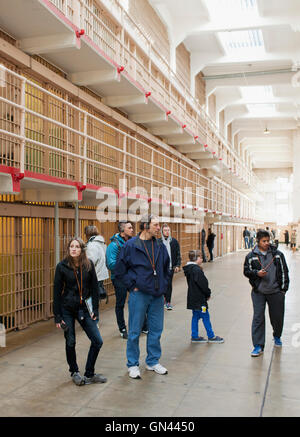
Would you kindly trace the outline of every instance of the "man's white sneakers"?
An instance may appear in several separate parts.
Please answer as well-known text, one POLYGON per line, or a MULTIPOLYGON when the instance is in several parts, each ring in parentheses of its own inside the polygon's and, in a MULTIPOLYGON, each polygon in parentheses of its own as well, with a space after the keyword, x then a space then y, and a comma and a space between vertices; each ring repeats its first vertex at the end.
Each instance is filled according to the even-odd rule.
POLYGON ((137 379, 141 379, 140 371, 138 366, 133 366, 128 368, 129 376, 132 378, 137 379))
POLYGON ((152 366, 146 365, 146 369, 152 371, 153 371, 161 375, 167 374, 168 373, 167 369, 162 366, 162 365, 158 363, 158 364, 152 366))
MULTIPOLYGON (((161 375, 164 375, 168 373, 167 369, 160 364, 159 363, 157 364, 152 366, 146 365, 146 369, 150 371, 153 371, 161 375)), ((141 377, 140 370, 138 366, 133 366, 128 368, 129 377, 133 378, 134 379, 141 379, 141 377)))

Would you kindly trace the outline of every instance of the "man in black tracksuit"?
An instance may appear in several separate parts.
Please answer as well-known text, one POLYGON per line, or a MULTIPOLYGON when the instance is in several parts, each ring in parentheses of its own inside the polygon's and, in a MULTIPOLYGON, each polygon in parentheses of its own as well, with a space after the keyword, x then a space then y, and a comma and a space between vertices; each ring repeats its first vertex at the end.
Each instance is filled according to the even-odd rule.
POLYGON ((254 349, 251 354, 254 357, 259 356, 263 352, 265 341, 265 308, 267 302, 268 304, 270 319, 273 329, 274 345, 278 347, 282 347, 281 337, 284 319, 284 314, 285 294, 289 286, 289 278, 288 269, 284 255, 274 246, 270 245, 270 236, 268 231, 260 230, 257 234, 257 246, 246 256, 244 264, 244 275, 249 278, 249 281, 252 287, 252 299, 254 311, 252 325, 252 338, 254 349))
POLYGON ((171 231, 169 225, 165 223, 161 229, 161 241, 165 246, 168 252, 170 260, 169 271, 170 269, 170 275, 169 279, 168 286, 164 294, 165 298, 165 308, 168 310, 172 310, 173 308, 171 304, 172 288, 173 274, 179 272, 181 264, 181 260, 180 247, 178 242, 175 238, 171 236, 171 231))

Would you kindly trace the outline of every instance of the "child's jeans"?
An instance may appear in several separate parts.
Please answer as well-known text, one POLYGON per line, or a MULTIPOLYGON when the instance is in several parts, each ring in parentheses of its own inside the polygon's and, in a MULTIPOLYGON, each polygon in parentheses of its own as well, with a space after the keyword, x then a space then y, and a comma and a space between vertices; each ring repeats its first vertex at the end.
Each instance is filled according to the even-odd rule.
POLYGON ((198 336, 198 325, 199 319, 202 319, 203 324, 205 328, 207 335, 208 338, 212 338, 215 337, 210 320, 209 312, 207 311, 203 313, 201 310, 193 310, 193 314, 191 326, 192 332, 192 338, 197 338, 198 336))

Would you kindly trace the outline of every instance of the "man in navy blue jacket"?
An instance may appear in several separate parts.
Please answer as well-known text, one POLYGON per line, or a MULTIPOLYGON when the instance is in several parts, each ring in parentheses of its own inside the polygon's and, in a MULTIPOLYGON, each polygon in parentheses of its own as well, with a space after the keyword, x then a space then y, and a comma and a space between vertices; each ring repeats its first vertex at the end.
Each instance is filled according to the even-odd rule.
POLYGON ((127 242, 122 248, 115 267, 115 277, 122 282, 130 293, 128 304, 129 314, 129 328, 127 346, 127 364, 129 376, 136 379, 140 378, 139 361, 140 352, 139 345, 139 339, 146 314, 148 319, 147 355, 146 360, 146 369, 154 371, 159 374, 167 374, 167 369, 158 363, 161 355, 161 349, 160 340, 163 329, 164 311, 164 294, 168 285, 169 279, 169 269, 170 259, 166 248, 163 243, 157 240, 160 230, 159 219, 155 216, 152 215, 142 218, 140 226, 141 233, 127 242))

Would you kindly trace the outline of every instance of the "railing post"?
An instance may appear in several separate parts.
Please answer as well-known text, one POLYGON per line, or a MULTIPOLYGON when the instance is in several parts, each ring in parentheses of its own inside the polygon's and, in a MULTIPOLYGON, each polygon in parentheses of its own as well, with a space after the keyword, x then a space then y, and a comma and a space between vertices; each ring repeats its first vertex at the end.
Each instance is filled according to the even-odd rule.
POLYGON ((76 202, 75 203, 75 236, 76 238, 80 237, 79 232, 79 205, 78 201, 76 202))
POLYGON ((84 147, 83 154, 84 158, 83 169, 83 184, 86 185, 87 179, 87 163, 86 159, 87 155, 87 113, 84 113, 84 147))
POLYGON ((43 240, 44 238, 43 251, 43 264, 44 270, 43 275, 44 273, 45 293, 45 301, 44 318, 47 319, 51 316, 50 301, 50 247, 50 221, 47 217, 44 221, 44 233, 43 240))
POLYGON ((21 142, 20 153, 20 172, 24 174, 25 168, 25 142, 26 144, 25 135, 25 107, 26 99, 25 101, 26 85, 26 78, 22 79, 21 88, 21 107, 22 107, 21 111, 20 130, 20 134, 22 138, 21 142))
POLYGON ((80 0, 73 0, 73 21, 74 25, 81 29, 82 28, 81 23, 81 4, 80 0))
POLYGON ((22 217, 15 217, 15 273, 16 277, 15 284, 15 294, 16 298, 15 305, 16 310, 15 315, 16 318, 15 323, 15 327, 18 329, 23 329, 27 327, 27 325, 24 316, 24 301, 25 299, 23 275, 23 252, 22 248, 23 246, 22 221, 22 217))
POLYGON ((122 7, 121 12, 121 42, 120 59, 120 65, 125 65, 125 36, 124 19, 124 10, 122 7))

